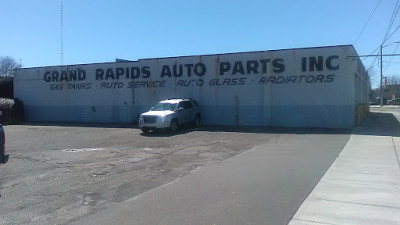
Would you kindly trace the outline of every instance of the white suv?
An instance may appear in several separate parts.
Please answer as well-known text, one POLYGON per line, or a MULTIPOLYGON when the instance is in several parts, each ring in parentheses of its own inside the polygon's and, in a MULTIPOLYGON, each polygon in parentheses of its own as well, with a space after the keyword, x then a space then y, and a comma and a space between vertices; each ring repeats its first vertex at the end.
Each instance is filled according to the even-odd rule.
POLYGON ((195 127, 199 127, 200 123, 200 110, 199 106, 196 101, 186 98, 178 98, 174 99, 169 99, 161 101, 158 103, 148 111, 140 115, 139 120, 139 127, 145 134, 150 130, 169 128, 172 133, 175 133, 178 129, 178 127, 184 124, 192 123, 195 127))

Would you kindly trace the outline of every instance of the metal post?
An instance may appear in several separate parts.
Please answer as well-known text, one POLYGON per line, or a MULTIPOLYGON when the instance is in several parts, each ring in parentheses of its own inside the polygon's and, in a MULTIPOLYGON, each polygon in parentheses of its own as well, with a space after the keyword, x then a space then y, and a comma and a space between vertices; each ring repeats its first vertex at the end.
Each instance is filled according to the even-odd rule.
POLYGON ((381 44, 380 49, 380 105, 382 108, 383 104, 383 97, 382 82, 383 77, 382 66, 383 68, 382 61, 382 48, 383 48, 381 44))
POLYGON ((64 55, 63 50, 63 0, 61 0, 61 25, 60 23, 61 27, 61 65, 63 65, 63 53, 64 55))

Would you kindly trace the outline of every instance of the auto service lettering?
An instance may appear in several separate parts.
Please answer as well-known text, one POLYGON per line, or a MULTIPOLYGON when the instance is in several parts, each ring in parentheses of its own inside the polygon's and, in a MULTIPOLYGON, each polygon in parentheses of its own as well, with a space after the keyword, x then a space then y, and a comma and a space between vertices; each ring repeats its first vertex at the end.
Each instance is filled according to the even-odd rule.
POLYGON ((307 83, 312 84, 331 83, 335 81, 335 71, 340 70, 339 56, 335 55, 329 56, 320 56, 302 57, 295 71, 300 71, 293 74, 287 72, 288 66, 283 58, 242 60, 238 61, 218 61, 209 69, 206 64, 201 62, 195 63, 157 65, 157 68, 153 68, 149 65, 143 66, 133 66, 101 68, 100 67, 89 73, 85 69, 78 67, 72 70, 72 66, 67 67, 63 67, 61 71, 57 70, 47 70, 43 75, 44 82, 49 83, 50 90, 86 90, 94 88, 105 89, 119 89, 126 88, 130 89, 145 88, 163 88, 170 85, 178 87, 227 86, 260 85, 286 85, 307 83))

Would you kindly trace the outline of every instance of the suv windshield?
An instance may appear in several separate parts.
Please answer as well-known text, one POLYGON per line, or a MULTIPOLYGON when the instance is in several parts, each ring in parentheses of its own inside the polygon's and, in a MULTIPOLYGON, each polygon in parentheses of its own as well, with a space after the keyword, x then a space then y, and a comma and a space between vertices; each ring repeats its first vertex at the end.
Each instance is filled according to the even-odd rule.
POLYGON ((177 104, 175 103, 159 103, 155 105, 150 111, 174 111, 175 109, 177 104))

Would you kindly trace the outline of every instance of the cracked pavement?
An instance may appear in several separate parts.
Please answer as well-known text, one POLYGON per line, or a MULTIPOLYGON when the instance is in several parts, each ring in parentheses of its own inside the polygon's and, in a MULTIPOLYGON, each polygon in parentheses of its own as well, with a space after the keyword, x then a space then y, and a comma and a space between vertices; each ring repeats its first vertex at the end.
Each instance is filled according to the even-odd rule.
POLYGON ((199 167, 216 163, 236 155, 268 140, 281 138, 280 134, 249 129, 235 132, 218 128, 213 128, 206 130, 193 130, 189 128, 183 129, 176 135, 172 136, 166 133, 159 132, 148 135, 142 135, 140 130, 130 126, 122 127, 114 126, 97 127, 74 125, 69 124, 51 125, 27 124, 29 125, 13 125, 5 126, 6 134, 6 148, 11 157, 8 163, 0 167, 0 224, 65 224, 138 195, 159 186, 172 181, 189 173, 199 167))

